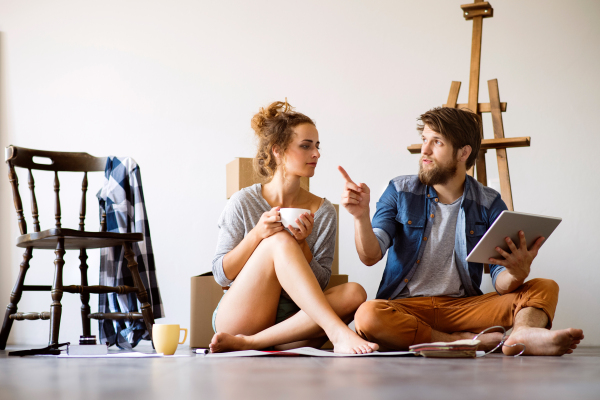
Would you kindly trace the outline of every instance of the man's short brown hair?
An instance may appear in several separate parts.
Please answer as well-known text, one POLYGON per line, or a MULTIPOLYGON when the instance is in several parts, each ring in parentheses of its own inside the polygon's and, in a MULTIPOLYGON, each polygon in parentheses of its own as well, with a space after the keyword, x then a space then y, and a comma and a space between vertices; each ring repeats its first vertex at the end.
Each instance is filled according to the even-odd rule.
POLYGON ((460 109, 443 107, 439 107, 430 110, 420 116, 418 119, 417 130, 422 134, 425 125, 435 132, 440 134, 450 141, 456 154, 459 149, 467 145, 471 146, 472 151, 466 162, 466 168, 469 169, 474 165, 480 149, 482 136, 482 121, 480 116, 467 109, 460 109))

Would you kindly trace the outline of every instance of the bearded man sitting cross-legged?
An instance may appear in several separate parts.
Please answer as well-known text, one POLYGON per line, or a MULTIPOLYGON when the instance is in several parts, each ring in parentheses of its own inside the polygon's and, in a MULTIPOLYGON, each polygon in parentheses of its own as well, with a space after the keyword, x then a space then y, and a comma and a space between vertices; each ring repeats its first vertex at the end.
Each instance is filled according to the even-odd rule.
MULTIPOLYGON (((511 252, 496 248, 504 259, 490 259, 490 273, 496 293, 483 294, 480 288, 484 264, 467 262, 466 257, 500 214, 507 208, 497 191, 482 185, 465 172, 474 165, 481 143, 481 118, 472 112, 450 108, 436 108, 421 115, 418 127, 422 137, 422 145, 419 175, 394 177, 379 200, 372 223, 369 218, 370 189, 363 183, 355 184, 343 169, 339 167, 346 181, 341 203, 354 218, 356 247, 361 261, 368 266, 375 264, 388 252, 387 262, 376 299, 362 304, 355 314, 355 331, 365 339, 379 344, 381 350, 405 350, 413 344, 474 338, 475 334, 489 327, 499 325, 513 329, 503 348, 504 354, 513 355, 523 350, 521 346, 507 347, 516 343, 525 343, 527 355, 560 355, 573 352, 584 336, 581 329, 550 330, 558 299, 558 284, 548 279, 527 279, 532 263, 544 239, 540 237, 528 250, 523 232, 519 230, 520 244, 505 238, 511 252)), ((497 332, 480 335, 480 350, 490 350, 500 342, 502 334, 497 332)))

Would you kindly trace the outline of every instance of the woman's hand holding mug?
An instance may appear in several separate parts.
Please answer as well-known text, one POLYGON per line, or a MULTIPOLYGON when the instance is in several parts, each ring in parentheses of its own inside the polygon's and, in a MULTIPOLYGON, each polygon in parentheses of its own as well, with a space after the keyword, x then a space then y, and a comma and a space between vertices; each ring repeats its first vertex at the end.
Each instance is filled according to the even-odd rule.
POLYGON ((253 230, 259 239, 262 240, 267 238, 278 232, 283 230, 284 228, 280 221, 279 212, 280 207, 273 207, 270 211, 263 213, 259 221, 253 230))
POLYGON ((291 224, 288 228, 298 243, 301 244, 311 233, 313 229, 314 223, 314 214, 310 213, 302 213, 295 222, 299 229, 294 228, 291 224))

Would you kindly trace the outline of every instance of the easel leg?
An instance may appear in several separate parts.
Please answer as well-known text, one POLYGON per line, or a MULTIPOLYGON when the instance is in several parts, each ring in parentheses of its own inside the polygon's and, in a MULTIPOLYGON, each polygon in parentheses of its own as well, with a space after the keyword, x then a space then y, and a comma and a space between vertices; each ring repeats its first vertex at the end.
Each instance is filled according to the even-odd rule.
POLYGON ((457 104, 459 92, 460 91, 461 83, 460 81, 452 81, 447 103, 443 106, 445 107, 452 108, 457 108, 457 104))
POLYGON ((29 268, 29 262, 32 257, 32 247, 28 247, 23 255, 23 260, 20 265, 20 269, 18 277, 10 297, 10 302, 6 310, 1 332, 0 333, 0 350, 4 350, 6 346, 7 340, 14 320, 10 319, 10 315, 11 315, 17 312, 17 305, 21 298, 23 290, 25 276, 29 268))
POLYGON ((49 346, 56 345, 59 343, 59 332, 62 309, 61 301, 63 294, 63 281, 62 276, 63 272, 65 248, 64 247, 64 238, 58 238, 57 245, 55 252, 56 256, 55 262, 55 272, 54 283, 51 292, 51 296, 53 301, 50 308, 50 335, 49 346))
POLYGON ((146 289, 144 286, 138 271, 138 264, 135 259, 135 256, 129 243, 125 242, 123 245, 124 249, 124 257, 127 259, 129 268, 133 277, 135 286, 138 290, 137 295, 138 299, 142 305, 141 310, 145 324, 151 338, 152 340, 152 327, 154 323, 154 318, 151 306, 148 301, 148 294, 146 289))
MULTIPOLYGON (((496 149, 497 160, 498 164, 499 178, 502 198, 510 211, 514 211, 512 195, 506 148, 503 149, 496 149)), ((497 79, 488 80, 488 86, 490 97, 490 103, 494 135, 495 138, 505 138, 503 127, 502 113, 501 108, 498 83, 497 79)))
POLYGON ((514 209, 513 205, 512 192, 509 171, 508 167, 507 154, 506 149, 497 149, 496 152, 498 164, 499 178, 501 190, 501 196, 507 206, 509 211, 513 211, 514 209))

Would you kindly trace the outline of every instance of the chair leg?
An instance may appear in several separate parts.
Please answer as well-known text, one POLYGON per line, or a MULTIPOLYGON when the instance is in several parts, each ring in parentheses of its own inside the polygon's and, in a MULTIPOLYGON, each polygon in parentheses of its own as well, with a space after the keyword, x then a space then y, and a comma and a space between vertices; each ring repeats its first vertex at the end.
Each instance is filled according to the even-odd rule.
MULTIPOLYGON (((89 302, 90 297, 89 293, 81 293, 80 297, 82 305, 81 306, 81 312, 83 335, 86 336, 91 336, 91 325, 90 320, 88 316, 91 312, 89 302)), ((79 258, 80 260, 80 267, 79 267, 81 275, 81 286, 85 287, 88 286, 88 281, 87 274, 88 266, 86 262, 88 258, 87 254, 85 249, 81 249, 79 258)))
POLYGON ((124 249, 124 256, 128 262, 128 268, 130 269, 134 282, 135 286, 138 290, 137 297, 142 305, 141 310, 145 324, 151 338, 152 340, 152 327, 154 323, 154 318, 151 306, 148 301, 148 294, 146 289, 144 286, 138 271, 138 264, 135 259, 135 255, 133 252, 129 243, 125 242, 123 245, 124 249))
POLYGON ((64 247, 64 238, 58 238, 57 245, 55 252, 56 258, 54 262, 55 266, 55 274, 54 281, 51 292, 52 301, 50 309, 50 333, 49 346, 57 345, 59 342, 59 332, 62 309, 61 301, 63 294, 63 281, 62 276, 63 272, 65 248, 64 247))
POLYGON ((2 328, 0 332, 0 350, 4 350, 6 346, 7 340, 14 320, 10 319, 10 315, 11 315, 17 312, 17 305, 20 300, 22 295, 24 282, 26 274, 29 268, 29 262, 32 257, 32 247, 28 247, 23 255, 23 260, 20 265, 20 269, 18 277, 10 297, 10 302, 6 310, 2 328))

